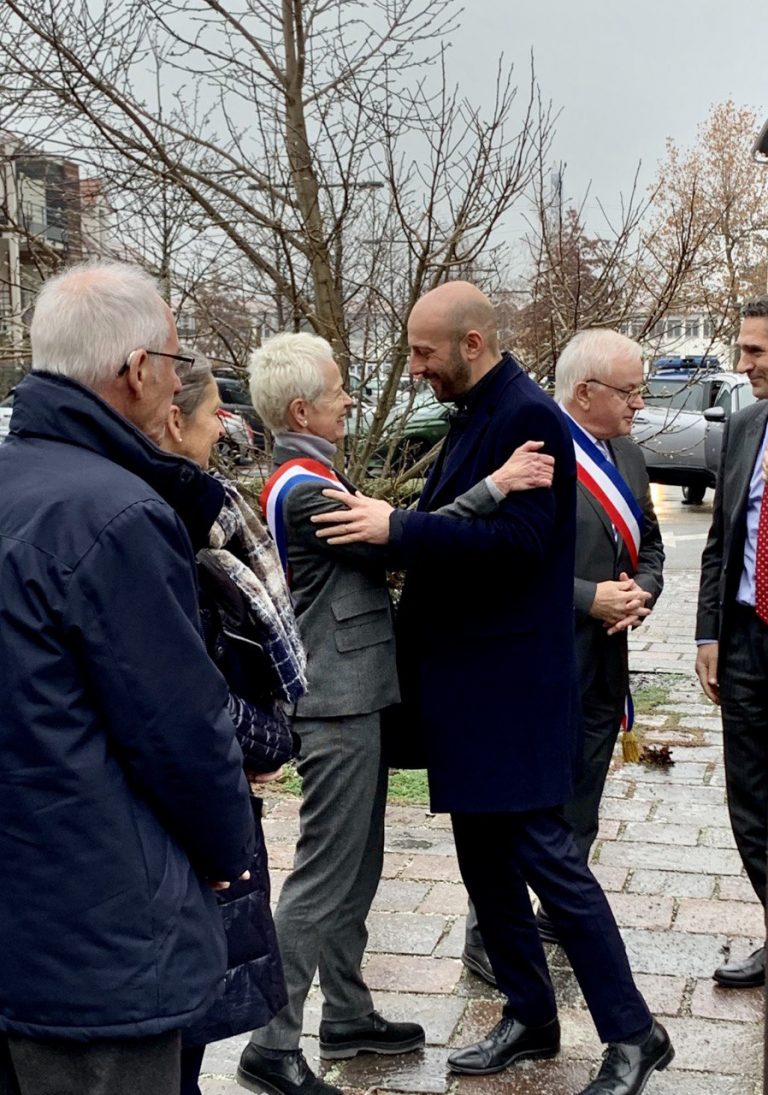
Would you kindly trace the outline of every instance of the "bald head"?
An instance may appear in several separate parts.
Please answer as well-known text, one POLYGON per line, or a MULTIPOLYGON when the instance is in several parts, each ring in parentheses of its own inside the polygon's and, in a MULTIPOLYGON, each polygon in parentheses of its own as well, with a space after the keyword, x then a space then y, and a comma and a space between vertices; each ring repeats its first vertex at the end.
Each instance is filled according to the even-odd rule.
POLYGON ((498 347, 496 317, 494 308, 487 296, 477 287, 466 281, 455 281, 444 284, 425 294, 415 305, 410 317, 418 319, 421 312, 440 324, 445 332, 459 342, 473 329, 481 334, 490 351, 498 358, 498 347))
POLYGON ((430 383, 437 398, 442 402, 457 400, 499 361, 499 353, 495 313, 490 301, 476 286, 464 281, 454 281, 440 286, 424 295, 414 306, 408 321, 408 336, 411 353, 410 370, 414 379, 423 379, 430 383))

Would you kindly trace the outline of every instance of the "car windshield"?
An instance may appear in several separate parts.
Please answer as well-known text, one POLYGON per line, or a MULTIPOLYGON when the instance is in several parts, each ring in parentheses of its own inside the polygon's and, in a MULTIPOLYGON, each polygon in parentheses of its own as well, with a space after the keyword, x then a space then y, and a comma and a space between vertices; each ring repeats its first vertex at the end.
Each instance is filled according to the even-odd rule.
POLYGON ((700 385, 693 384, 689 381, 676 381, 672 379, 660 378, 651 378, 646 382, 650 393, 643 399, 648 406, 658 406, 700 412, 704 410, 704 388, 700 385))

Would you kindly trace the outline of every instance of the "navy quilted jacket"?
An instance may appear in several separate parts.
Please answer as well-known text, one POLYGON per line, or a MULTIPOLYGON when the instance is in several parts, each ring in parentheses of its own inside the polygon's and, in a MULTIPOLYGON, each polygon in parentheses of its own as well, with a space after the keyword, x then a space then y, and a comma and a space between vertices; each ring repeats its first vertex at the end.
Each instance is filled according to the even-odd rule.
POLYGON ((219 910, 204 878, 232 879, 247 866, 253 851, 253 822, 239 749, 227 709, 227 685, 206 654, 199 626, 193 558, 221 504, 221 487, 187 461, 164 453, 87 388, 52 374, 32 373, 17 388, 10 435, 0 448, 0 940, 0 1030, 77 1039, 142 1036, 189 1025, 206 1012, 220 988, 225 965, 225 943, 219 910))

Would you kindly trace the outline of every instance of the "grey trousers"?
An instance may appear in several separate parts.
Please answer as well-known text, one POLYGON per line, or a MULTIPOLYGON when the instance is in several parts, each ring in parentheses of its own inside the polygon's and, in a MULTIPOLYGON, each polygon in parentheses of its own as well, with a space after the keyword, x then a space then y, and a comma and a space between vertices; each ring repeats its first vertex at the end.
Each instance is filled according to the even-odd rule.
POLYGON ((178 1095, 180 1080, 180 1035, 177 1030, 156 1036, 131 1039, 106 1039, 87 1043, 68 1040, 40 1041, 15 1035, 0 1035, 0 1095, 178 1095))
POLYGON ((372 998, 360 971, 367 938, 365 922, 380 879, 383 857, 387 772, 381 760, 380 714, 375 714, 334 719, 296 719, 294 727, 302 739, 297 768, 303 780, 299 838, 292 872, 285 882, 274 917, 290 1001, 267 1026, 254 1031, 250 1039, 258 1048, 296 1050, 302 1033, 304 1002, 318 969, 323 999, 322 1021, 333 1023, 357 1019, 373 1011, 372 998))

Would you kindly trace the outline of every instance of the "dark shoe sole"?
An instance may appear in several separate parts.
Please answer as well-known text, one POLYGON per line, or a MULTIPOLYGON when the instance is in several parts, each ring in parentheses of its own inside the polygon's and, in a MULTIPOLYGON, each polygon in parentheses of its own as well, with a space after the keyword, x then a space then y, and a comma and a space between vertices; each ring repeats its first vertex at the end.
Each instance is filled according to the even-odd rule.
POLYGON ((333 1044, 319 1043, 319 1057, 323 1060, 340 1060, 353 1058, 359 1053, 371 1053, 381 1055, 396 1055, 414 1051, 424 1047, 426 1038, 422 1035, 415 1038, 411 1038, 400 1042, 378 1043, 371 1041, 356 1040, 353 1042, 333 1044))
POLYGON ((730 989, 736 989, 760 987, 765 984, 765 974, 755 978, 745 978, 737 980, 728 980, 719 978, 717 975, 713 975, 713 979, 719 987, 730 989))
POLYGON ((285 1095, 284 1090, 268 1082, 245 1072, 239 1065, 236 1072, 236 1080, 239 1085, 249 1091, 266 1095, 285 1095))
POLYGON ((465 952, 463 952, 461 958, 463 965, 469 970, 493 987, 497 987, 497 982, 495 976, 490 972, 479 962, 465 952))
POLYGON ((449 1058, 448 1067, 450 1071, 458 1074, 475 1075, 488 1075, 501 1072, 520 1061, 550 1059, 558 1055, 561 1047, 556 1048, 521 1051, 502 1064, 483 1068, 476 1068, 454 1065, 449 1058))

